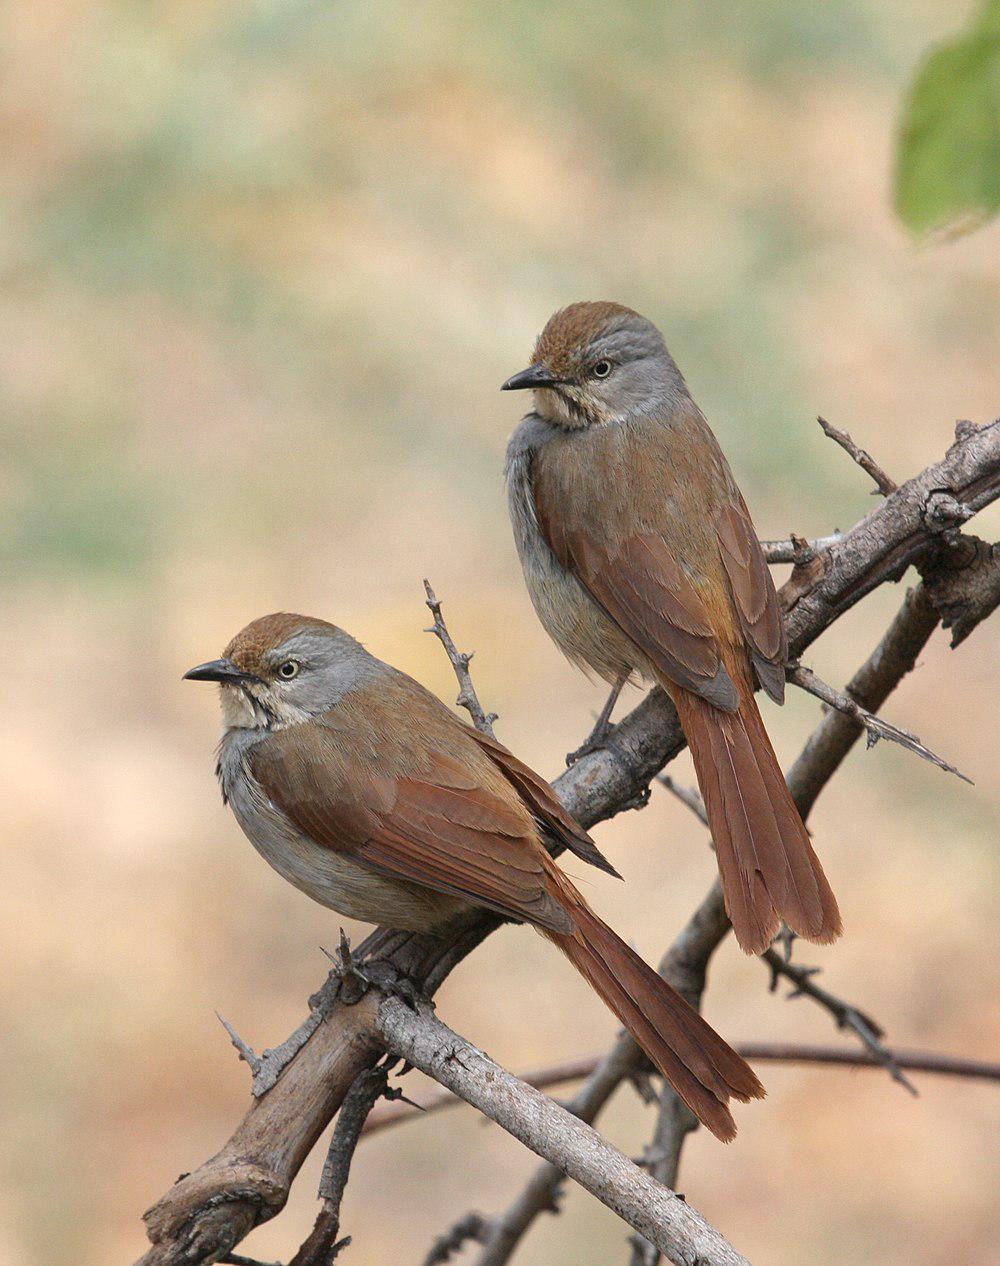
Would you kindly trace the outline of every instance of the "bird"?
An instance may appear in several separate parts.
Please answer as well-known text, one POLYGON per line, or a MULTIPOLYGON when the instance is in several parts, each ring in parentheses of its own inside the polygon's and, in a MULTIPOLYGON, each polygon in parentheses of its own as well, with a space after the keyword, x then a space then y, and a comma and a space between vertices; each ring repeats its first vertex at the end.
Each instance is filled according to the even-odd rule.
POLYGON ((738 942, 746 953, 762 953, 785 923, 798 935, 823 944, 837 938, 842 928, 838 905, 783 777, 754 697, 758 685, 777 703, 783 703, 788 640, 777 595, 747 508, 731 469, 655 324, 628 307, 612 302, 580 302, 555 312, 538 337, 530 366, 502 383, 502 390, 532 390, 533 407, 510 437, 505 466, 509 514, 530 598, 545 629, 570 661, 614 685, 594 733, 598 744, 623 684, 638 677, 662 687, 673 700, 689 745, 713 838, 726 906, 738 942))
POLYGON ((322 619, 276 612, 253 621, 230 642, 222 657, 193 667, 184 678, 219 683, 224 731, 218 751, 217 773, 223 798, 254 847, 279 874, 320 904, 351 918, 400 930, 444 935, 453 921, 480 906, 510 921, 530 924, 559 949, 620 1020, 693 1113, 723 1142, 737 1131, 728 1101, 763 1097, 763 1087, 748 1065, 673 988, 599 918, 544 846, 549 841, 613 876, 618 874, 544 780, 491 736, 471 728, 414 679, 376 658, 344 630, 322 619))

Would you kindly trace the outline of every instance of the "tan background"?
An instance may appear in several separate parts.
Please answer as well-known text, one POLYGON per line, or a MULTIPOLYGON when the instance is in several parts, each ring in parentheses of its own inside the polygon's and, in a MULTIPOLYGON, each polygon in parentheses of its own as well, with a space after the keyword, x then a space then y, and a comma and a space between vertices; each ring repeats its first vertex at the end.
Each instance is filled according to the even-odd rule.
MULTIPOLYGON (((2 9, 3 298, 0 333, 4 770, 0 1004, 3 1008, 1 1266, 110 1266, 142 1251, 141 1209, 222 1142, 246 1104, 247 1081, 212 1013, 219 1007, 258 1048, 281 1038, 300 1017, 338 923, 269 873, 222 809, 211 772, 218 722, 212 691, 179 680, 251 617, 282 607, 331 617, 451 700, 450 668, 423 628, 421 577, 431 576, 505 741, 550 775, 582 737, 600 697, 545 641, 522 588, 500 493, 502 450, 523 401, 498 394, 552 308, 577 298, 619 298, 656 318, 737 468, 762 535, 824 532, 871 507, 866 481, 814 426, 818 411, 851 430, 901 479, 942 454, 958 416, 985 422, 999 409, 1000 227, 934 249, 916 249, 890 213, 891 144, 901 93, 923 50, 972 11, 964 0, 467 4, 46 0, 2 9)), ((825 982, 874 1011, 896 1042, 995 1057, 1000 1026, 996 853, 997 622, 952 655, 939 635, 887 710, 975 777, 974 790, 886 745, 856 755, 814 813, 815 837, 843 906, 848 935, 833 949, 803 954, 826 968, 825 982)), ((741 1138, 729 1149, 699 1135, 685 1153, 682 1190, 760 1264, 996 1262, 998 1088, 925 1079, 915 1101, 879 1074, 767 1069, 768 1102, 740 1111, 741 1138)), ((419 1261, 434 1234, 470 1206, 499 1209, 534 1164, 520 1146, 464 1113, 411 1124, 362 1147, 344 1212, 352 1265, 419 1261)), ((442 991, 441 1015, 514 1069, 603 1046, 615 1024, 548 948, 523 931, 505 930, 442 991)), ((712 878, 705 832, 663 793, 646 809, 597 830, 628 885, 585 874, 592 900, 651 958, 664 946, 712 878)), ((730 1037, 832 1039, 826 1016, 767 993, 764 970, 726 945, 714 967, 707 1014, 730 1037)), ((624 1260, 623 1226, 575 1191, 563 1218, 542 1220, 520 1260, 552 1266, 624 1260)), ((903 594, 891 589, 869 599, 809 655, 819 672, 840 684, 868 651, 903 594)), ((283 1217, 254 1234, 246 1251, 286 1260, 314 1216, 315 1157, 283 1217)), ((786 762, 819 717, 816 703, 794 695, 766 717, 786 762)), ((620 1146, 638 1153, 652 1121, 627 1090, 603 1123, 620 1146)))

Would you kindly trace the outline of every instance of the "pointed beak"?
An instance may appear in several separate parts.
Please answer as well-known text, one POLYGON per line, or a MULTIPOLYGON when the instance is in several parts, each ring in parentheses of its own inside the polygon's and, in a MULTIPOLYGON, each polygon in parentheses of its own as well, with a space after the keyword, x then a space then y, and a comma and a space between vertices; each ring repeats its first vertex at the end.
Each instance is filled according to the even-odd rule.
POLYGON ((504 391, 541 388, 557 385, 565 381, 557 376, 543 363, 537 363, 514 375, 504 382, 500 389, 504 391))
POLYGON ((242 671, 230 659, 222 658, 204 663, 192 668, 183 675, 183 680, 205 681, 216 682, 224 684, 237 684, 248 681, 260 681, 258 677, 242 671))

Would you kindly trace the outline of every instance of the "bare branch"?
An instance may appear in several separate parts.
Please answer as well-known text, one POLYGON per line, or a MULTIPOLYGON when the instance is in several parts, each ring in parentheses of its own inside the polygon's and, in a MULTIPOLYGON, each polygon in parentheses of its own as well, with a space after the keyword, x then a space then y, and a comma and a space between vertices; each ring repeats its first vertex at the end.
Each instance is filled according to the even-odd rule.
POLYGON ((701 795, 696 788, 681 786, 669 775, 664 773, 657 776, 657 781, 668 790, 695 815, 704 826, 709 827, 707 815, 701 795))
POLYGON ((894 1080, 916 1095, 916 1089, 903 1073, 892 1052, 881 1040, 885 1032, 878 1023, 859 1009, 819 986, 813 978, 819 969, 799 965, 787 961, 772 948, 765 951, 761 956, 772 972, 770 989, 775 992, 779 976, 787 979, 794 985, 787 997, 791 999, 801 996, 809 997, 833 1016, 838 1027, 853 1031, 874 1059, 888 1071, 894 1080))
POLYGON ((428 580, 424 579, 423 583, 426 591, 426 603, 434 618, 434 626, 426 631, 436 635, 443 646, 454 669, 461 689, 455 703, 467 709, 477 729, 495 739, 493 722, 498 719, 498 714, 485 712, 477 696, 468 667, 474 653, 459 652, 448 630, 441 612, 441 602, 436 596, 428 580))
MULTIPOLYGON (((276 1214, 285 1203, 291 1181, 358 1073, 378 1059, 381 1047, 372 1036, 373 993, 349 1008, 328 980, 317 996, 321 1005, 278 1050, 296 1049, 271 1089, 254 1102, 224 1149, 174 1186, 145 1216, 151 1244, 142 1266, 204 1266, 225 1256, 254 1226, 276 1214)), ((1000 496, 1000 423, 980 428, 963 427, 943 460, 902 486, 834 544, 794 571, 781 592, 792 655, 797 656, 845 611, 884 581, 898 578, 912 561, 927 561, 938 543, 954 538, 954 526, 1000 496)), ((684 744, 674 708, 662 691, 654 691, 615 728, 608 746, 581 759, 554 782, 565 807, 588 828, 644 795, 651 779, 684 744)), ((431 995, 454 966, 500 924, 496 917, 482 912, 447 938, 432 939, 380 929, 364 943, 369 955, 382 955, 431 995)), ((840 722, 811 764, 813 775, 796 796, 801 809, 811 799, 857 738, 858 722, 831 712, 816 732, 840 722)), ((908 628, 910 644, 923 643, 937 622, 937 611, 923 595, 921 618, 929 623, 922 640, 908 628)), ((865 708, 876 709, 884 699, 868 699, 852 685, 851 693, 865 708)), ((887 672, 876 666, 872 675, 877 684, 894 675, 895 665, 887 672)), ((722 919, 719 941, 728 927, 719 895, 714 913, 722 919)))
POLYGON ((771 565, 787 563, 801 564, 808 562, 817 555, 840 543, 844 538, 844 533, 836 532, 827 536, 809 540, 794 536, 781 540, 762 541, 761 545, 766 561, 771 565))
POLYGON ((513 1076, 430 1014, 416 1014, 397 999, 384 999, 378 1011, 378 1027, 387 1047, 464 1099, 582 1186, 677 1262, 736 1266, 746 1260, 687 1203, 656 1182, 587 1125, 541 1093, 513 1076))
POLYGON ((869 474, 875 483, 879 492, 884 496, 888 496, 897 490, 898 485, 889 477, 867 452, 859 447, 846 432, 839 430, 820 416, 817 420, 825 435, 840 445, 865 472, 869 474))
POLYGON ((891 724, 860 706, 849 694, 837 690, 818 677, 812 670, 801 665, 793 665, 786 670, 786 679, 829 706, 861 723, 868 733, 868 747, 873 746, 880 739, 886 739, 896 743, 947 772, 954 774, 963 781, 973 786, 972 780, 921 743, 915 735, 891 724))
MULTIPOLYGON (((769 1041, 734 1042, 734 1048, 744 1058, 753 1063, 814 1064, 821 1066, 847 1066, 883 1071, 885 1063, 867 1050, 810 1043, 769 1041)), ((934 1052, 892 1047, 890 1052, 897 1066, 902 1070, 974 1080, 1000 1081, 1000 1063, 934 1052)), ((427 1116, 460 1106, 464 1101, 446 1089, 440 1088, 408 1105, 380 1104, 370 1115, 362 1132, 362 1138, 408 1122, 421 1121, 427 1116)), ((518 1074, 519 1079, 538 1089, 549 1089, 584 1079, 592 1074, 601 1062, 603 1055, 593 1053, 518 1074)))
POLYGON ((354 1153, 370 1112, 378 1099, 387 1093, 388 1075, 384 1064, 362 1071, 351 1085, 338 1115, 321 1176, 318 1195, 323 1203, 312 1231, 292 1260, 289 1266, 331 1266, 341 1250, 351 1242, 351 1237, 339 1238, 341 1204, 349 1176, 354 1153))
MULTIPOLYGON (((767 1042, 745 1042, 736 1047, 745 1058, 754 1062, 800 1063, 879 1069, 884 1067, 883 1061, 869 1052, 854 1049, 810 1044, 767 1042)), ((1000 1063, 947 1055, 942 1053, 894 1048, 890 1052, 898 1068, 909 1071, 993 1082, 1000 1081, 1000 1063)))
MULTIPOLYGON (((484 1243, 490 1225, 479 1213, 472 1211, 458 1221, 441 1236, 436 1239, 421 1266, 438 1266, 451 1260, 452 1256, 462 1248, 469 1241, 484 1243)), ((454 1102, 462 1102, 456 1098, 454 1102)))

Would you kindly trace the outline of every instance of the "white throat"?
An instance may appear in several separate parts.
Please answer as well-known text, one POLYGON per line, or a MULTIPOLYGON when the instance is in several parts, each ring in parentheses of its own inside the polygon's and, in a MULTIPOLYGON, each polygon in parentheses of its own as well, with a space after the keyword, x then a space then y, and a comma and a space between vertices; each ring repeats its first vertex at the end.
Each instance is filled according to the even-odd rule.
POLYGON ((266 706, 256 694, 262 688, 249 681, 242 685, 222 684, 220 690, 220 699, 223 723, 226 729, 280 729, 309 720, 311 714, 285 700, 275 699, 272 694, 266 706))

